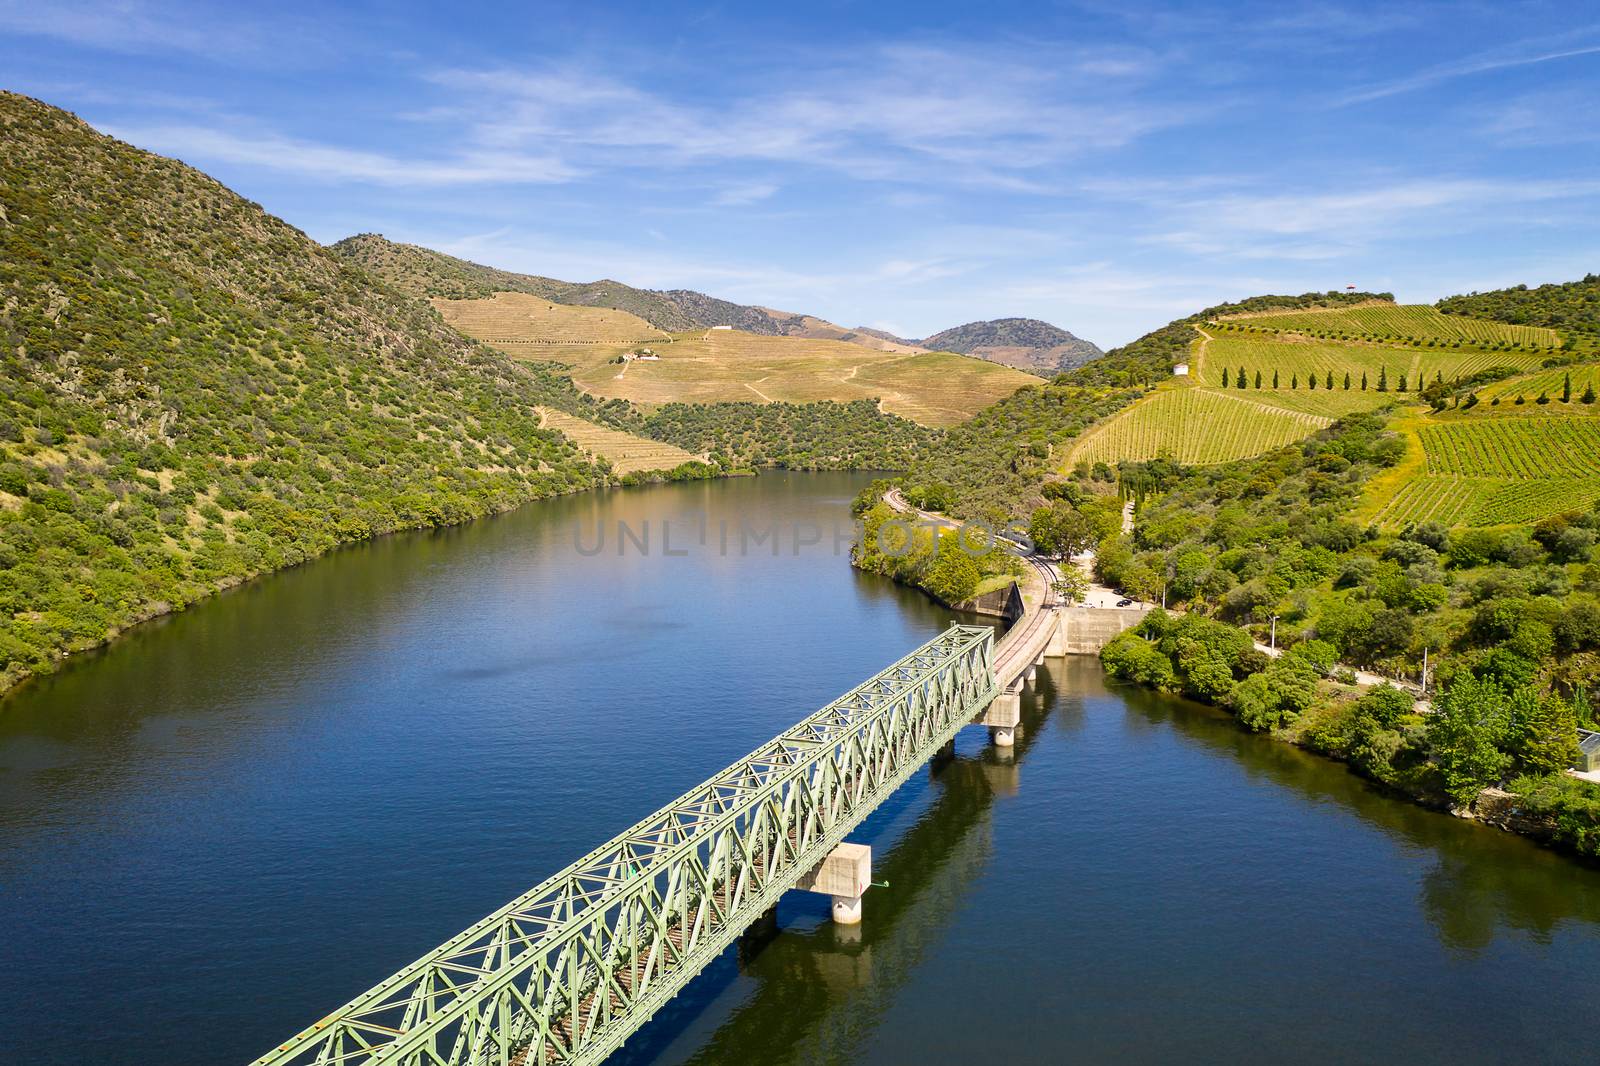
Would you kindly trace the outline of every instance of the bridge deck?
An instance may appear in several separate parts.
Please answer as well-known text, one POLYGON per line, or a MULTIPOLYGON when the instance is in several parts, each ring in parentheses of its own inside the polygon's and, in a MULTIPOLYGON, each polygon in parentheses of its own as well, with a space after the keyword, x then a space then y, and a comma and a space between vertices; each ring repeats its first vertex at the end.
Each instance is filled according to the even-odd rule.
POLYGON ((997 695, 991 628, 954 626, 712 778, 257 1060, 257 1066, 376 1066, 464 1066, 598 1062, 617 1047, 836 846, 856 825, 997 695))

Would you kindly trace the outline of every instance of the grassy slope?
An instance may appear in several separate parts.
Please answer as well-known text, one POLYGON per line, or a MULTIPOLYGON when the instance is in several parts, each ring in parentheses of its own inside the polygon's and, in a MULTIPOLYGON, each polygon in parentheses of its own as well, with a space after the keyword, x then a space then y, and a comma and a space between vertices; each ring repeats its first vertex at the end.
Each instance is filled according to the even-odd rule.
POLYGON ((129 624, 253 576, 389 530, 452 522, 599 483, 600 475, 569 440, 539 426, 536 405, 584 409, 566 380, 508 359, 451 331, 425 303, 383 286, 293 228, 192 169, 101 136, 70 115, 26 98, 0 94, 0 452, 0 685, 49 667, 64 652, 95 645, 129 624))

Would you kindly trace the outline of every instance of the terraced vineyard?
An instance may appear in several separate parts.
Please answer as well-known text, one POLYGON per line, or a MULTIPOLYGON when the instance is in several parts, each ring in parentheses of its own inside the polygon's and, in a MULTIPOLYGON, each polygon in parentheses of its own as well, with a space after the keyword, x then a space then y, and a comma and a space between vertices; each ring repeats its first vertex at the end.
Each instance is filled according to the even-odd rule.
POLYGON ((502 292, 486 299, 458 300, 436 299, 431 301, 448 323, 468 335, 500 347, 514 355, 545 359, 544 349, 571 345, 615 347, 669 340, 668 335, 641 318, 623 311, 606 308, 558 304, 538 296, 517 292, 502 292))
POLYGON ((1413 443, 1406 465, 1374 481, 1363 509, 1379 525, 1394 529, 1416 522, 1435 521, 1450 526, 1483 526, 1534 522, 1549 515, 1591 506, 1600 496, 1600 420, 1577 417, 1477 417, 1454 414, 1440 418, 1422 418, 1396 425, 1413 443))
MULTIPOLYGON (((1439 376, 1451 381, 1497 365, 1530 371, 1538 369, 1549 354, 1543 351, 1485 351, 1474 349, 1396 347, 1355 342, 1315 341, 1292 335, 1238 335, 1215 332, 1193 372, 1198 384, 1217 386, 1225 369, 1232 380, 1242 366, 1253 385, 1255 373, 1261 373, 1265 387, 1259 394, 1304 392, 1317 405, 1306 409, 1336 415, 1381 405, 1406 395, 1397 392, 1402 375, 1411 392, 1439 376), (1387 375, 1388 394, 1376 391, 1381 375, 1387 375), (1325 387, 1328 375, 1333 374, 1335 389, 1330 393, 1325 387), (1312 374, 1318 378, 1318 389, 1306 388, 1312 374), (1279 378, 1279 389, 1269 388, 1275 372, 1279 378), (1351 376, 1350 391, 1343 388, 1345 375, 1351 376), (1363 374, 1367 380, 1367 391, 1360 390, 1363 374), (1289 387, 1298 378, 1298 391, 1289 387)), ((1243 390, 1255 398, 1256 389, 1243 390)))
POLYGON ((986 360, 944 352, 909 354, 879 351, 843 341, 762 335, 735 330, 707 330, 678 334, 672 343, 656 348, 660 361, 635 361, 623 366, 596 359, 577 363, 570 375, 579 387, 597 396, 621 398, 648 405, 670 402, 790 402, 880 400, 882 409, 928 426, 943 427, 962 422, 982 408, 1026 386, 1039 386, 1039 378, 986 360))
POLYGON ((1223 328, 1302 332, 1346 338, 1437 346, 1441 344, 1477 347, 1518 346, 1543 350, 1560 347, 1562 342, 1555 330, 1443 314, 1429 305, 1372 304, 1358 307, 1263 314, 1233 317, 1219 323, 1223 328))
POLYGON ((1499 418, 1431 423, 1418 427, 1428 473, 1476 477, 1534 479, 1600 477, 1600 423, 1590 419, 1551 416, 1537 419, 1499 418))
POLYGON ((1540 394, 1547 395, 1553 401, 1549 409, 1541 405, 1534 409, 1541 412, 1556 410, 1570 414, 1600 414, 1600 403, 1584 404, 1580 400, 1587 387, 1600 394, 1600 364, 1579 364, 1570 366, 1547 368, 1528 374, 1492 383, 1479 390, 1480 402, 1488 405, 1496 398, 1500 398, 1502 408, 1508 403, 1513 403, 1518 395, 1524 396, 1531 408, 1540 394), (1569 373, 1572 381, 1572 400, 1567 406, 1558 407, 1565 379, 1569 373))
POLYGON ((1152 459, 1163 455, 1187 464, 1210 464, 1255 455, 1302 438, 1331 422, 1331 418, 1309 413, 1290 411, 1222 390, 1180 387, 1160 390, 1088 431, 1068 453, 1064 465, 1067 469, 1084 460, 1089 463, 1152 459))
POLYGON ((684 463, 703 459, 676 446, 603 427, 568 414, 547 408, 540 408, 541 424, 557 430, 572 440, 588 455, 604 457, 618 474, 655 470, 669 470, 684 463))
POLYGON ((1535 479, 1513 481, 1442 476, 1424 476, 1410 481, 1378 510, 1375 521, 1387 528, 1401 528, 1413 524, 1437 522, 1447 526, 1484 526, 1533 523, 1548 515, 1590 508, 1600 497, 1600 479, 1567 480, 1535 479))

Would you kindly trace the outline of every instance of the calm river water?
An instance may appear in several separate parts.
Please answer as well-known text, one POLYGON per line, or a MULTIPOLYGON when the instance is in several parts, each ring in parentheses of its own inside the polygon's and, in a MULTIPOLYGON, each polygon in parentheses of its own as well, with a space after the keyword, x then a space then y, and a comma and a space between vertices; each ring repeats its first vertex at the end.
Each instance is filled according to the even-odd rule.
MULTIPOLYGON (((625 491, 546 502, 459 529, 390 538, 251 585, 141 631, 0 704, 0 1060, 36 1064, 227 1064, 251 1059, 944 628, 950 615, 916 595, 851 570, 830 541, 801 553, 717 549, 718 523, 842 525, 860 475, 781 475, 625 491), (652 554, 615 554, 617 520, 652 525, 652 554), (713 531, 704 548, 684 533, 703 515, 713 531), (663 519, 687 556, 660 554, 663 519)), ((1011 1062, 1208 1060, 1478 1062, 1592 1059, 1600 994, 1600 874, 1511 837, 1379 797, 1340 767, 1237 730, 1227 718, 1192 704, 1108 685, 1092 659, 1053 665, 1025 706, 1025 731, 1011 756, 988 749, 984 729, 964 731, 954 763, 915 776, 855 837, 874 846, 876 880, 859 931, 835 930, 825 897, 791 893, 779 907, 780 932, 756 951, 731 950, 617 1056, 624 1063, 1011 1062)))

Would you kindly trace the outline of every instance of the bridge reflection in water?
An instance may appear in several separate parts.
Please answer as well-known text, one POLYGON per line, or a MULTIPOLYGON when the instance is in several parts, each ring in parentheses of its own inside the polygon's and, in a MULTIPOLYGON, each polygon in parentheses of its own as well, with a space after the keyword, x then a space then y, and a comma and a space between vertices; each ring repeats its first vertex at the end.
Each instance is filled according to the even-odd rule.
POLYGON ((981 723, 1003 689, 996 675, 993 629, 954 626, 712 778, 256 1061, 261 1066, 365 1066, 380 1063, 452 1066, 598 1062, 614 1050, 776 903, 784 892, 800 886, 867 815, 974 720, 981 723))

